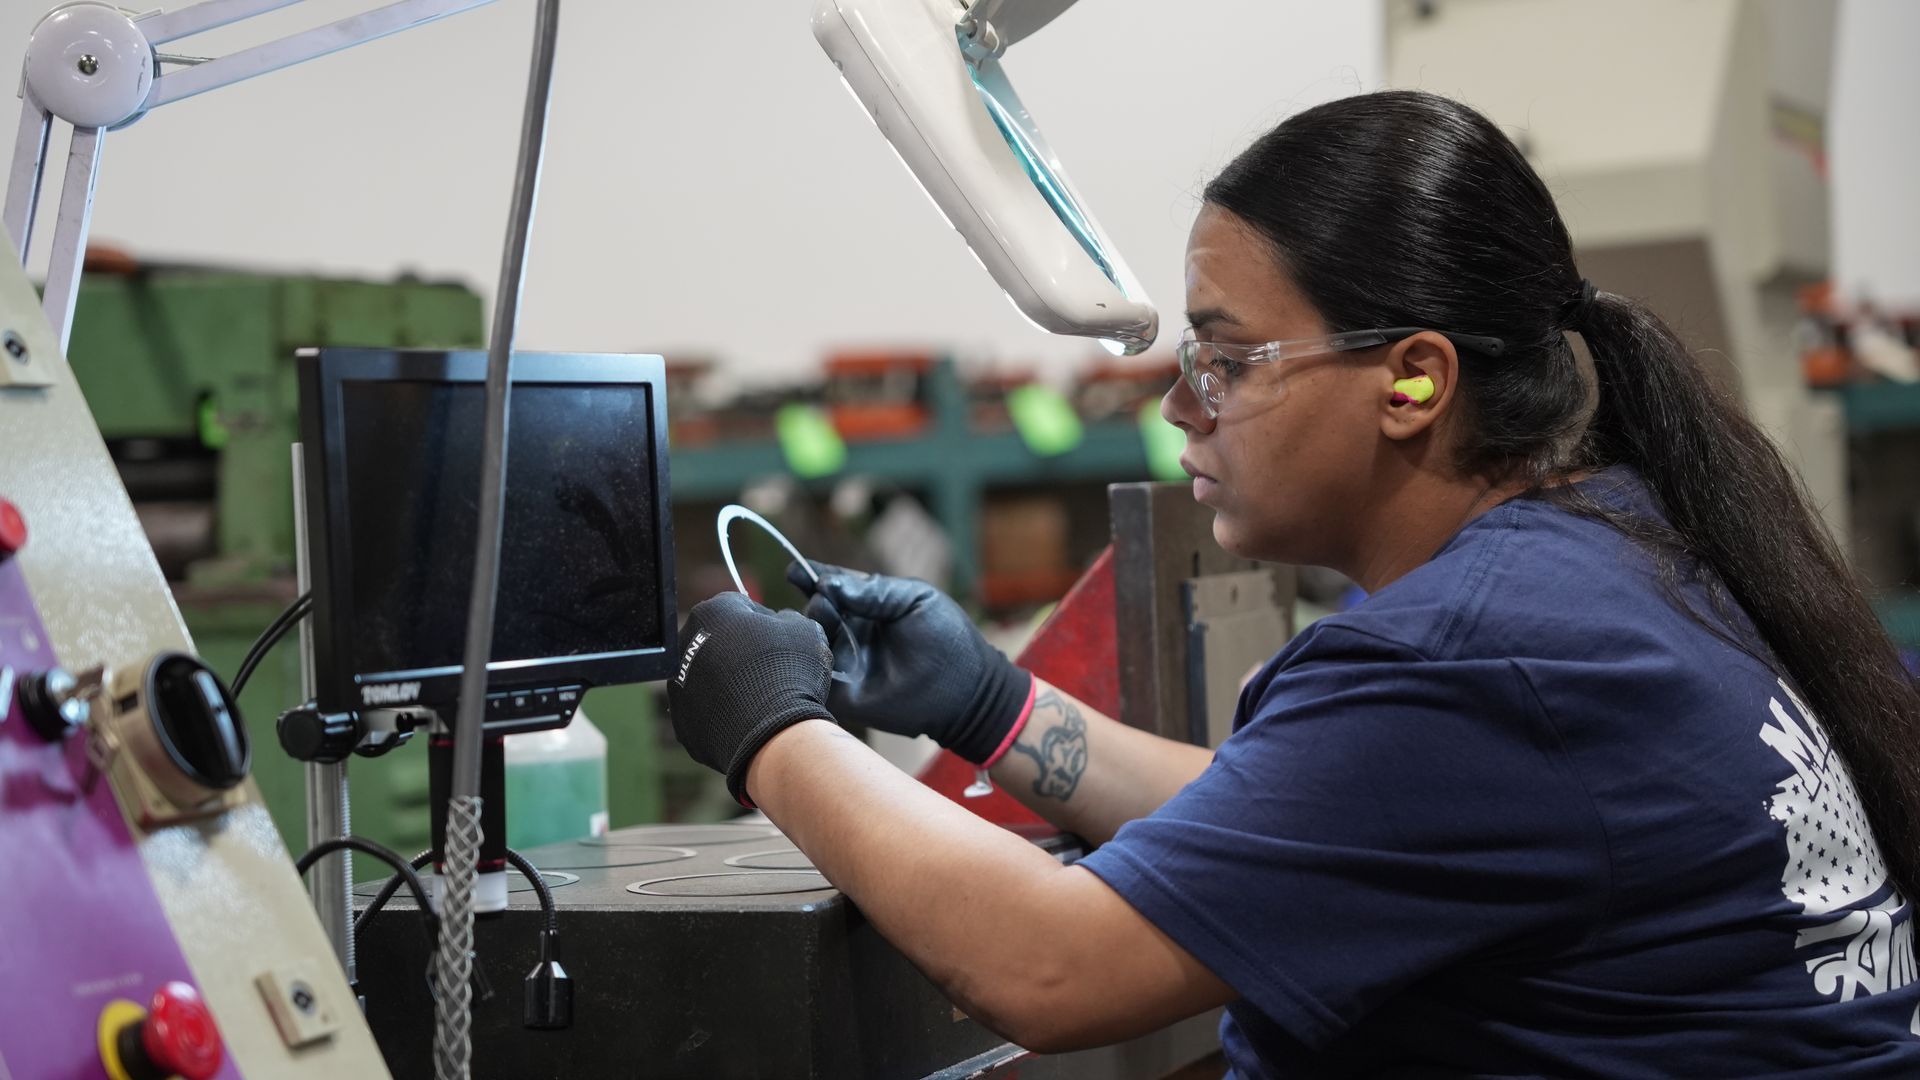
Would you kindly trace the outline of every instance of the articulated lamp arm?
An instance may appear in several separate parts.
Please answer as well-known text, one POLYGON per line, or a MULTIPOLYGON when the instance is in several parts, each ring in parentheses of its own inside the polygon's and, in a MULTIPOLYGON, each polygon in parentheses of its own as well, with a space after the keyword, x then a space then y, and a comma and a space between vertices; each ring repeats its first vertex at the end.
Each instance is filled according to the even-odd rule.
MULTIPOLYGON (((22 112, 0 218, 23 263, 29 256, 54 119, 74 126, 61 190, 43 306, 64 350, 68 343, 89 226, 103 136, 158 107, 474 8, 492 0, 401 0, 325 25, 211 59, 169 57, 158 46, 300 2, 296 0, 208 0, 173 11, 134 15, 98 0, 81 0, 54 8, 29 36, 21 90, 22 112)), ((14 383, 35 381, 30 373, 15 372, 14 383)))

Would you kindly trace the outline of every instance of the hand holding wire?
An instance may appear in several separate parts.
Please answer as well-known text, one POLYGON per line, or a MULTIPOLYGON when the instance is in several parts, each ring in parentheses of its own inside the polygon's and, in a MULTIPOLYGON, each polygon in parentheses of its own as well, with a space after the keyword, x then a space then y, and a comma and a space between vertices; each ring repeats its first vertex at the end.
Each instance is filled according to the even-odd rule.
POLYGON ((836 670, 845 652, 861 659, 856 671, 836 671, 827 702, 839 720, 908 736, 925 735, 977 765, 988 766, 1000 756, 1030 709, 1033 678, 985 641, 964 609, 932 585, 919 580, 868 574, 822 563, 789 566, 787 578, 810 597, 806 614, 834 635, 836 670))

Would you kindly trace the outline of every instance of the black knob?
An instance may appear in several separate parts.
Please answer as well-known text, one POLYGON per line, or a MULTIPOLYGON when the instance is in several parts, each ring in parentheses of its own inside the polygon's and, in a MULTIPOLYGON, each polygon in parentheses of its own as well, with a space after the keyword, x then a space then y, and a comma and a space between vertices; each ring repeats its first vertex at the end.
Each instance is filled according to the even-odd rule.
POLYGON ((87 722, 90 710, 87 700, 77 696, 78 684, 74 677, 62 668, 56 667, 43 672, 27 676, 19 685, 17 694, 24 717, 35 732, 50 742, 57 742, 87 722))
POLYGON ((277 722, 277 732, 280 743, 289 756, 301 761, 330 764, 344 760, 355 748, 363 737, 362 725, 355 713, 324 714, 310 705, 294 708, 280 715, 277 722))
POLYGON ((148 705, 154 730, 160 734, 175 764, 189 779, 216 792, 234 787, 245 778, 250 761, 250 745, 237 705, 212 671, 201 662, 183 654, 173 653, 160 656, 149 671, 148 705))

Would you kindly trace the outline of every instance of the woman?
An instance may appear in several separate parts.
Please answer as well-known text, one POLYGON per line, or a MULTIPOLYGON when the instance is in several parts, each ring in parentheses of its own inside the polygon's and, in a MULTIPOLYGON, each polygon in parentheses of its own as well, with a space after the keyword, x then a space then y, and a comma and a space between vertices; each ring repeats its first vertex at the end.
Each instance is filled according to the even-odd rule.
POLYGON ((1025 673, 983 643, 957 606, 925 585, 826 569, 811 612, 865 646, 861 677, 830 681, 827 639, 817 622, 724 595, 693 610, 670 703, 681 740, 775 822, 959 1006, 1019 1044, 1052 1051, 1118 1040, 1218 1005, 1234 1075, 1909 1077, 1920 1074, 1920 998, 1908 901, 1920 888, 1920 701, 1848 570, 1772 445, 1647 309, 1584 282, 1550 195, 1514 145, 1477 112, 1432 95, 1398 92, 1349 98, 1299 113, 1259 140, 1210 184, 1189 241, 1184 376, 1161 407, 1188 437, 1184 461, 1224 548, 1247 557, 1338 568, 1371 594, 1352 611, 1317 622, 1274 658, 1243 695, 1235 732, 1214 754, 1123 726, 1025 673), (936 737, 1056 824, 1103 845, 1071 869, 924 789, 836 727, 832 718, 936 737))

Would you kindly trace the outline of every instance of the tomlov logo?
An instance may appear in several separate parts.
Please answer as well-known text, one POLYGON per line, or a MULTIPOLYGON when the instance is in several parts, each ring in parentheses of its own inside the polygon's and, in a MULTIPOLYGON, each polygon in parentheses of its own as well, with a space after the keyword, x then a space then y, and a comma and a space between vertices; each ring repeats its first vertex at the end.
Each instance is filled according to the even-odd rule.
POLYGON ((405 704, 418 700, 422 684, 418 680, 397 683, 362 686, 363 704, 368 706, 405 704))

